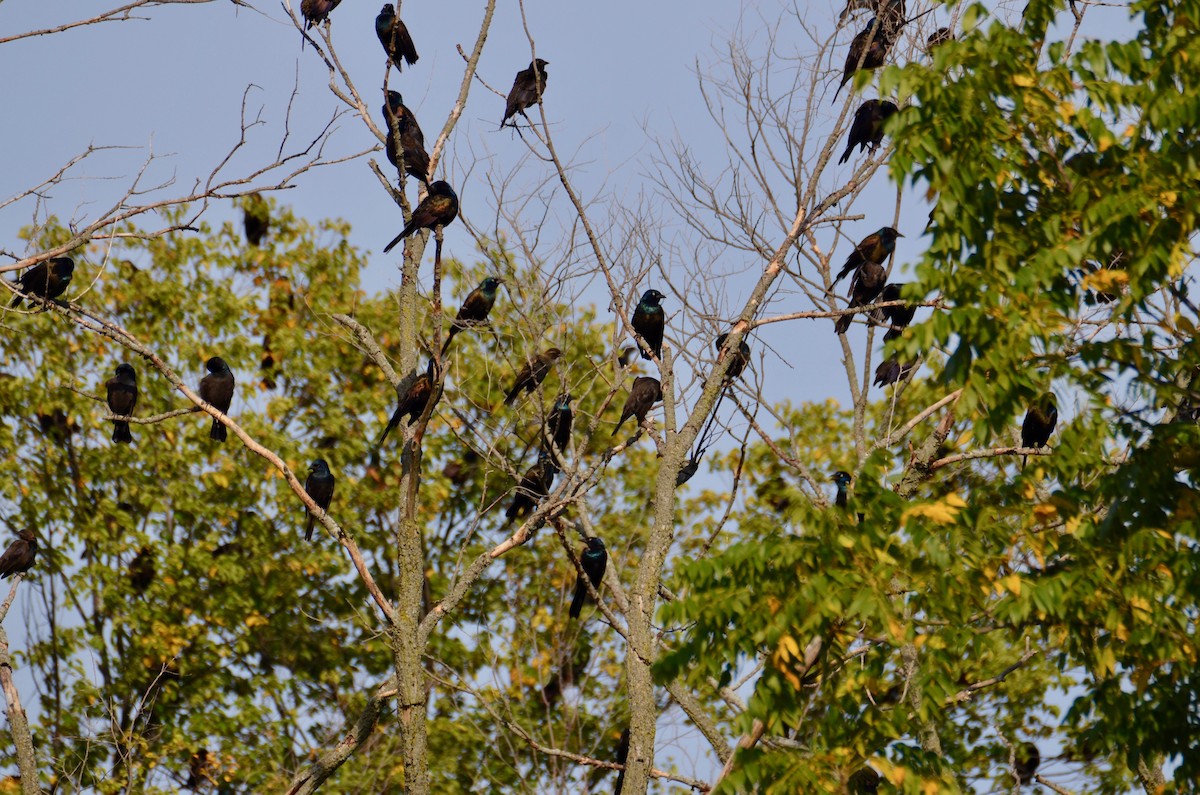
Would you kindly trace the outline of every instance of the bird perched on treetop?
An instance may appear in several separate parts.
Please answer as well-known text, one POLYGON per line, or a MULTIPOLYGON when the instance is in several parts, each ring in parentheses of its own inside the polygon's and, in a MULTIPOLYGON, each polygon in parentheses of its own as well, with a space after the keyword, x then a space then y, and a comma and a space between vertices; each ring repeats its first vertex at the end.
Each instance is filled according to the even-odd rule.
POLYGON ((894 39, 895 31, 890 31, 886 25, 880 25, 876 18, 872 18, 867 25, 852 41, 845 64, 843 77, 834 97, 834 102, 844 86, 859 69, 874 69, 883 65, 894 39))
POLYGON ((842 164, 848 161, 855 146, 859 147, 860 152, 869 146, 872 151, 881 144, 884 133, 884 122, 899 110, 892 101, 872 99, 866 101, 857 109, 849 132, 847 146, 838 162, 842 164))
POLYGON ((301 7, 301 13, 306 22, 305 30, 309 30, 313 25, 327 20, 330 13, 340 4, 341 0, 302 0, 301 7))
POLYGON ((428 192, 415 209, 409 222, 399 234, 383 249, 384 254, 388 252, 402 240, 421 228, 434 230, 438 227, 445 227, 456 219, 459 209, 458 197, 446 181, 438 181, 429 185, 428 192))
POLYGON ((518 113, 525 115, 523 111, 539 102, 546 88, 547 78, 546 68, 548 61, 538 58, 533 61, 527 69, 518 72, 507 99, 505 112, 501 124, 501 129, 507 123, 508 119, 518 113))
POLYGON ((895 250, 897 238, 904 236, 895 229, 890 227, 883 227, 863 239, 855 248, 848 257, 843 267, 836 276, 832 283, 834 284, 866 262, 871 262, 881 265, 895 250))
POLYGON ((517 519, 522 519, 534 510, 537 504, 548 494, 558 469, 543 452, 537 461, 522 477, 516 489, 512 502, 506 512, 506 524, 517 519))
POLYGON ((402 156, 406 173, 427 184, 430 158, 425 148, 425 137, 412 111, 403 102, 402 96, 399 92, 388 90, 387 100, 382 109, 386 134, 385 153, 391 165, 399 170, 402 156), (393 131, 393 118, 395 126, 393 131))
POLYGON ((1039 749, 1034 743, 1026 742, 1017 749, 1013 769, 1021 785, 1029 784, 1033 779, 1040 764, 1041 759, 1039 749))
POLYGON ((444 357, 454 336, 460 331, 486 323, 487 318, 496 301, 498 288, 504 280, 496 277, 487 277, 474 289, 470 292, 460 307, 455 319, 452 324, 442 350, 442 356, 444 357))
POLYGON ((837 487, 837 494, 835 500, 835 505, 840 508, 847 508, 847 490, 853 479, 849 473, 843 470, 839 470, 833 474, 832 479, 837 487))
POLYGON ((625 421, 631 417, 636 417, 639 427, 644 421, 647 414, 654 404, 663 399, 659 380, 651 377, 641 376, 634 380, 628 397, 625 403, 618 423, 612 435, 616 435, 625 421))
MULTIPOLYGON (((332 499, 335 483, 335 479, 324 459, 318 458, 312 462, 309 469, 310 473, 305 483, 305 490, 313 500, 323 511, 327 511, 332 499)), ((307 520, 305 540, 310 541, 313 533, 315 517, 306 505, 307 520)))
MULTIPOLYGON (((231 404, 235 383, 235 378, 226 362, 219 357, 211 357, 206 363, 208 374, 201 379, 198 392, 200 398, 221 412, 227 414, 231 404)), ((227 429, 220 420, 213 417, 210 432, 210 439, 220 442, 226 441, 227 429)))
MULTIPOLYGON (((912 321, 915 315, 916 306, 901 306, 884 307, 879 310, 881 317, 890 327, 885 333, 884 342, 900 337, 904 330, 912 321)), ((879 297, 880 302, 898 301, 902 299, 903 283, 887 283, 883 289, 879 297)))
POLYGON ((410 34, 405 24, 395 13, 395 9, 393 3, 386 3, 382 8, 375 22, 375 28, 379 39, 388 57, 397 70, 401 70, 401 59, 410 66, 416 63, 419 57, 410 34))
POLYGON ((17 530, 18 539, 13 542, 0 557, 0 579, 28 571, 34 563, 38 547, 36 537, 32 531, 28 529, 17 530))
POLYGON ((415 379, 405 393, 399 398, 398 403, 381 436, 375 446, 376 450, 380 448, 392 430, 397 427, 404 416, 408 416, 408 425, 412 424, 422 415, 433 392, 434 377, 436 364, 434 359, 430 358, 426 371, 415 379))
POLYGON ((877 365, 874 377, 873 385, 880 387, 887 386, 910 376, 915 367, 915 363, 901 364, 895 355, 877 365))
POLYGON ((573 422, 573 412, 571 408, 572 394, 563 392, 557 399, 550 415, 547 420, 545 440, 548 439, 564 456, 568 448, 573 422))
POLYGON ((531 392, 544 381, 555 361, 562 356, 562 351, 555 346, 539 354, 525 364, 518 372, 515 378, 513 386, 506 395, 503 405, 511 405, 521 391, 531 392))
POLYGON ((17 293, 10 302, 11 307, 19 307, 23 302, 25 294, 53 300, 62 295, 71 281, 75 265, 71 257, 56 257, 49 260, 40 262, 28 270, 15 281, 17 293))
MULTIPOLYGON (((1055 396, 1047 391, 1029 406, 1022 425, 1021 441, 1023 447, 1038 448, 1045 447, 1056 426, 1058 415, 1055 396)), ((1028 456, 1023 456, 1023 466, 1026 460, 1028 456)))
POLYGON ((569 618, 578 618, 588 595, 584 574, 595 590, 599 591, 606 568, 608 556, 603 541, 597 537, 588 537, 586 541, 586 547, 580 556, 580 566, 583 572, 577 579, 574 595, 569 610, 569 618))
POLYGON ((631 319, 631 326, 636 333, 641 336, 644 342, 641 355, 645 359, 650 360, 652 351, 654 357, 661 358, 661 351, 665 325, 665 313, 661 305, 661 301, 665 296, 653 288, 645 291, 636 307, 631 319))
POLYGON ((950 28, 943 27, 938 29, 927 38, 925 48, 926 53, 932 55, 932 51, 937 47, 954 39, 955 38, 950 28))
MULTIPOLYGON (((744 336, 739 342, 737 351, 731 354, 733 358, 729 365, 724 381, 727 384, 738 378, 748 365, 750 358, 750 349, 744 336)), ((723 333, 717 337, 714 344, 719 358, 725 347, 725 343, 730 333, 723 333)))
POLYGON ((259 193, 255 192, 244 197, 242 202, 244 229, 247 240, 252 246, 258 247, 268 232, 270 223, 270 211, 268 203, 259 193))
MULTIPOLYGON (((138 395, 136 373, 131 364, 123 363, 116 366, 115 375, 106 382, 107 404, 112 413, 121 416, 130 416, 136 406, 138 395)), ((114 443, 132 443, 132 438, 129 422, 114 419, 112 439, 114 443)))
MULTIPOLYGON (((882 265, 870 261, 862 263, 855 272, 848 291, 850 301, 848 305, 850 309, 869 305, 876 300, 883 288, 886 280, 886 273, 882 265)), ((851 324, 852 314, 844 314, 839 317, 835 324, 835 331, 838 335, 846 332, 851 324)))

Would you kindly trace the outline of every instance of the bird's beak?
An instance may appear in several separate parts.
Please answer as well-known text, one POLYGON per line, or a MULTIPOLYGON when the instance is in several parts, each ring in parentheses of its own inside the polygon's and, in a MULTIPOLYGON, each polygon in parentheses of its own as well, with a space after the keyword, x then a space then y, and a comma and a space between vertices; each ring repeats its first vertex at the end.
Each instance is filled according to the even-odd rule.
POLYGON ((896 236, 899 238, 900 237, 905 237, 904 235, 898 232, 897 232, 896 236))

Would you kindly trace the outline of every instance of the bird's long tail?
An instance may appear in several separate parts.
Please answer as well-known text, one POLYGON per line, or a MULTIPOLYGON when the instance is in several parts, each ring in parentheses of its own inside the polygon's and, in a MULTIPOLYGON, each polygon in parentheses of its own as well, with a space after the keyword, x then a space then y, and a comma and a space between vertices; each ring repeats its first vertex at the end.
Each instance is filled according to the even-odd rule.
POLYGON ((313 514, 309 513, 306 526, 305 541, 311 541, 314 528, 314 519, 313 514))
POLYGON ((210 431, 210 439, 219 442, 225 442, 227 438, 227 432, 226 428, 219 419, 213 418, 212 425, 210 431))
POLYGON ((389 420, 375 446, 376 451, 380 449, 393 429, 397 427, 402 417, 398 409, 389 420))
POLYGON ((411 233, 415 228, 410 221, 395 238, 384 247, 383 253, 387 253, 411 233))
POLYGON ((586 599, 587 593, 583 575, 581 574, 578 578, 572 602, 569 609, 569 618, 578 618, 581 613, 583 605, 586 599))
POLYGON ((441 357, 444 358, 448 350, 455 335, 458 333, 459 329, 457 326, 451 326, 446 340, 441 351, 441 357))
POLYGON ((112 437, 112 442, 116 443, 131 444, 133 439, 131 433, 129 422, 119 421, 114 421, 114 427, 112 437))

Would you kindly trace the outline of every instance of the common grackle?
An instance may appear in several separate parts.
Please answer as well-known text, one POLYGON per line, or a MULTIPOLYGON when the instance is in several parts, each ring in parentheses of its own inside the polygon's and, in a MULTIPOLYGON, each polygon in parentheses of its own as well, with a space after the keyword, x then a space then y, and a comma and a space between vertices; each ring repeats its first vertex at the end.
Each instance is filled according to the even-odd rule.
MULTIPOLYGON (((312 462, 309 469, 310 473, 305 483, 305 489, 314 502, 324 511, 328 510, 334 492, 335 480, 325 460, 318 458, 312 462)), ((310 541, 313 533, 315 518, 311 511, 306 508, 307 518, 305 540, 310 541)))
POLYGON ((418 229, 433 229, 450 224, 457 216, 459 209, 458 197, 449 184, 443 181, 438 181, 429 185, 428 192, 415 209, 409 222, 399 234, 383 249, 384 254, 388 252, 400 242, 418 229))
MULTIPOLYGON (((1058 415, 1055 396, 1047 391, 1029 406, 1023 421, 1021 439, 1023 447, 1038 448, 1045 447, 1056 426, 1058 415)), ((1028 457, 1023 455, 1023 465, 1028 457)))
POLYGON ((425 148, 425 137, 412 111, 403 102, 402 95, 398 92, 389 90, 382 112, 386 131, 385 153, 392 166, 399 169, 402 154, 406 173, 427 184, 430 158, 425 148), (395 130, 393 130, 393 117, 395 121, 395 130))
POLYGON ((869 147, 873 150, 881 144, 884 133, 884 122, 899 110, 892 101, 872 99, 866 101, 857 109, 849 132, 847 146, 838 162, 842 164, 848 161, 855 146, 858 146, 860 152, 869 147))
POLYGON ((37 541, 33 532, 28 529, 17 530, 18 538, 10 545, 0 557, 0 580, 16 574, 26 572, 33 566, 38 549, 37 541))
POLYGON ((571 407, 572 395, 568 393, 563 393, 558 397, 546 424, 546 437, 559 451, 561 455, 565 455, 569 447, 571 433, 573 422, 573 412, 571 407))
MULTIPOLYGON (((205 363, 209 374, 201 379, 198 393, 200 398, 221 412, 227 414, 231 405, 235 382, 234 375, 225 361, 219 357, 212 357, 205 363)), ((209 439, 221 442, 227 441, 227 430, 220 420, 213 417, 209 439)))
POLYGON ((835 500, 835 505, 840 508, 845 508, 847 505, 847 490, 852 481, 852 477, 847 471, 839 470, 833 474, 832 479, 837 487, 837 492, 835 500))
POLYGON ((435 369, 435 361, 432 357, 428 363, 426 372, 415 379, 404 394, 399 399, 397 406, 375 446, 376 451, 380 448, 392 430, 398 426, 406 414, 408 418, 408 425, 414 423, 423 413, 432 394, 435 369))
POLYGON ((469 293, 459 309, 455 319, 452 324, 442 350, 442 356, 444 357, 455 335, 460 331, 480 325, 485 324, 489 314, 493 307, 497 298, 498 287, 503 283, 503 279, 495 277, 487 277, 473 290, 469 293))
MULTIPOLYGON (((882 265, 867 260, 860 266, 853 276, 848 293, 850 300, 848 308, 852 308, 870 305, 876 300, 883 288, 886 278, 886 273, 882 265)), ((834 327, 837 334, 843 334, 848 330, 853 314, 840 315, 834 327)))
POLYGON ((502 129, 510 118, 519 112, 524 116, 524 111, 528 108, 539 102, 545 90, 548 76, 545 68, 549 63, 545 60, 538 58, 533 61, 527 69, 518 72, 507 98, 505 113, 501 123, 502 129))
POLYGON ((633 360, 634 354, 638 352, 638 348, 634 346, 625 346, 622 350, 618 357, 618 363, 621 368, 627 368, 633 360))
POLYGON ((906 22, 906 5, 905 0, 877 0, 876 9, 877 18, 881 21, 884 30, 893 42, 898 35, 906 22))
POLYGON ((75 265, 71 257, 56 257, 49 260, 40 262, 28 270, 16 280, 17 293, 10 303, 10 307, 19 307, 23 302, 25 294, 54 300, 63 294, 71 281, 75 265))
POLYGON ((543 453, 539 455, 538 461, 525 472, 516 489, 512 502, 506 512, 506 523, 518 519, 522 519, 533 511, 541 500, 546 497, 553 483, 557 470, 552 461, 543 453))
MULTIPOLYGON (((912 321, 915 315, 916 307, 911 305, 886 307, 879 310, 881 317, 890 327, 885 333, 884 342, 900 337, 905 329, 912 321)), ((883 289, 877 301, 881 302, 898 301, 902 299, 903 283, 887 283, 883 289)))
MULTIPOLYGON (((583 573, 597 591, 601 586, 607 564, 608 555, 603 541, 598 537, 588 537, 586 541, 586 548, 580 555, 580 566, 583 573)), ((578 576, 573 598, 569 610, 569 618, 576 618, 580 616, 582 608, 588 596, 588 592, 583 576, 578 576)))
POLYGON ((645 291, 636 307, 631 319, 631 325, 633 329, 644 341, 645 345, 641 350, 642 358, 650 360, 652 351, 654 357, 661 358, 661 353, 665 324, 665 313, 661 305, 661 301, 665 296, 656 290, 650 289, 645 291))
POLYGON ((156 575, 156 570, 153 551, 149 546, 142 546, 128 567, 128 577, 131 588, 138 595, 143 594, 152 583, 156 575))
MULTIPOLYGON (((739 342, 737 351, 731 354, 733 358, 729 365, 724 382, 727 385, 740 376, 750 362, 750 348, 744 336, 739 342)), ((714 344, 719 358, 722 354, 729 333, 723 333, 717 337, 714 344)))
POLYGON ((893 356, 879 364, 876 369, 873 384, 878 387, 883 387, 897 382, 910 376, 915 368, 915 363, 901 364, 897 357, 893 356))
MULTIPOLYGON (((129 363, 122 363, 116 367, 115 375, 106 382, 107 404, 112 414, 130 416, 137 403, 138 394, 135 369, 129 363)), ((116 420, 111 440, 115 443, 132 443, 132 437, 129 422, 116 420)))
POLYGON ((871 262, 880 265, 894 252, 897 238, 904 237, 896 229, 888 227, 884 227, 867 236, 858 244, 847 258, 842 268, 831 283, 835 284, 843 278, 866 262, 871 262))
POLYGON ((379 39, 388 57, 397 70, 401 70, 401 59, 410 66, 416 63, 419 57, 410 34, 405 24, 395 13, 395 9, 393 3, 386 3, 382 8, 375 21, 375 28, 379 39))
POLYGON ((302 0, 301 5, 301 13, 306 22, 306 30, 311 29, 313 25, 327 20, 330 13, 340 4, 341 0, 302 0))
POLYGON ((876 795, 881 781, 879 774, 870 767, 861 767, 852 774, 847 782, 850 795, 876 795))
POLYGON ((925 48, 926 53, 932 55, 932 51, 937 47, 950 41, 954 40, 954 36, 950 28, 943 27, 938 29, 927 38, 925 48))
POLYGON ((243 197, 242 203, 244 230, 247 241, 250 245, 258 247, 268 232, 270 223, 270 215, 269 204, 259 193, 255 192, 243 197))
POLYGON ((1041 760, 1039 748, 1033 743, 1025 742, 1016 751, 1013 769, 1021 785, 1026 785, 1033 781, 1041 760))
POLYGON ((845 85, 859 69, 875 69, 883 65, 894 40, 895 32, 889 29, 888 25, 880 25, 876 18, 872 18, 864 29, 853 39, 845 62, 843 78, 834 96, 834 102, 845 85))
POLYGON ((635 379, 630 390, 630 393, 625 403, 618 423, 612 435, 616 435, 625 421, 631 417, 636 417, 639 427, 654 404, 663 399, 659 380, 651 377, 642 376, 635 379))
POLYGON ((531 392, 544 381, 555 361, 562 356, 562 350, 552 347, 539 354, 525 364, 518 372, 515 378, 513 386, 506 395, 503 405, 511 405, 521 391, 531 392))

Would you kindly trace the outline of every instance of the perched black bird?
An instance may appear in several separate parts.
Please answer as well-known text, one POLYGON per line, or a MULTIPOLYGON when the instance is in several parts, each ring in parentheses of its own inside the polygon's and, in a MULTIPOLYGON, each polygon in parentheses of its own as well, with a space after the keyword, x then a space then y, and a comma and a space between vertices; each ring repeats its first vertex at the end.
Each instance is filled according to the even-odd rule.
POLYGON ((529 64, 529 68, 519 71, 515 77, 513 85, 507 98, 505 113, 501 123, 501 129, 507 123, 508 119, 518 113, 525 115, 523 111, 539 102, 546 88, 547 78, 546 66, 549 62, 539 58, 529 64))
POLYGON ((268 232, 270 223, 269 203, 256 192, 243 197, 243 213, 244 229, 247 240, 252 246, 258 247, 268 232))
POLYGON ((518 519, 522 519, 533 511, 537 505, 550 491, 557 469, 549 458, 541 453, 537 462, 525 472, 516 489, 512 502, 506 512, 506 523, 518 519))
POLYGON ((0 557, 0 580, 16 574, 26 572, 33 566, 38 548, 36 537, 30 529, 17 530, 18 539, 13 542, 0 557))
POLYGON ((399 169, 402 155, 406 173, 427 184, 430 159, 425 147, 425 138, 413 112, 403 102, 402 96, 399 92, 388 90, 387 99, 382 111, 386 133, 385 153, 392 166, 399 169))
MULTIPOLYGON (((1045 447, 1057 424, 1058 414, 1055 397, 1052 393, 1048 392, 1042 395, 1033 403, 1029 406, 1022 425, 1021 441, 1023 447, 1038 448, 1045 447)), ((1023 455, 1023 465, 1028 457, 1023 455)))
POLYGON ((1032 782, 1041 761, 1040 752, 1036 745, 1030 742, 1025 742, 1016 752, 1013 770, 1022 786, 1032 782))
MULTIPOLYGON (((310 473, 305 483, 305 489, 313 500, 323 511, 327 511, 332 499, 335 484, 335 480, 325 460, 318 458, 312 462, 309 469, 310 473)), ((315 517, 306 507, 307 519, 305 540, 310 541, 313 533, 315 517)))
POLYGON ((876 795, 881 781, 879 774, 870 767, 862 767, 855 771, 848 780, 848 788, 851 795, 876 795))
MULTIPOLYGON (((199 397, 221 412, 227 414, 231 404, 235 383, 234 375, 225 361, 219 357, 212 357, 205 363, 209 374, 200 379, 199 397)), ((210 431, 210 439, 223 443, 227 437, 227 430, 220 420, 214 417, 210 431)))
POLYGON ((954 40, 954 36, 950 28, 943 27, 938 29, 927 38, 925 48, 926 53, 932 55, 932 51, 937 47, 950 41, 954 40))
MULTIPOLYGON (((882 265, 869 261, 863 263, 854 274, 848 292, 850 300, 847 308, 852 308, 870 305, 876 300, 883 288, 886 278, 886 273, 882 265)), ((840 315, 835 325, 836 334, 842 334, 847 331, 851 323, 852 314, 840 315)))
POLYGON ((855 146, 858 146, 860 152, 869 147, 873 150, 881 144, 884 133, 883 129, 885 121, 898 111, 898 107, 892 102, 885 100, 872 99, 866 101, 857 109, 849 132, 847 146, 838 162, 842 164, 848 161, 855 146))
POLYGON ((635 379, 630 390, 630 393, 625 403, 618 423, 612 435, 616 435, 625 421, 631 417, 636 417, 639 426, 643 423, 647 414, 654 404, 663 399, 661 388, 659 380, 651 377, 643 376, 635 379))
POLYGON ((859 69, 875 69, 883 65, 894 40, 896 31, 890 31, 887 25, 880 25, 876 18, 872 18, 867 25, 852 41, 845 64, 843 77, 834 97, 834 102, 844 86, 859 69))
POLYGON ((661 353, 665 324, 665 312, 660 303, 665 296, 656 290, 650 289, 645 291, 636 307, 631 319, 631 325, 633 329, 644 341, 641 354, 644 359, 650 360, 652 351, 654 357, 661 358, 661 353))
POLYGON ((383 249, 384 254, 388 252, 400 242, 418 229, 433 229, 446 226, 456 219, 459 209, 458 197, 449 184, 443 181, 438 181, 429 185, 428 192, 415 209, 409 222, 399 234, 383 249))
POLYGON ((901 364, 897 358, 893 356, 879 364, 876 369, 873 384, 879 387, 887 386, 909 377, 915 368, 915 363, 901 364))
POLYGON ((156 571, 153 550, 147 546, 142 546, 128 567, 128 577, 131 588, 136 594, 140 595, 144 593, 153 581, 156 575, 156 571))
POLYGON ((638 348, 634 346, 628 346, 623 348, 618 357, 618 363, 621 368, 628 367, 633 360, 634 354, 638 352, 638 348))
POLYGON ((40 262, 28 270, 16 280, 17 293, 10 303, 10 307, 19 307, 23 302, 25 294, 54 300, 64 293, 71 281, 75 265, 71 257, 56 257, 49 260, 40 262))
POLYGON ((852 481, 852 476, 846 471, 839 470, 833 474, 832 479, 837 487, 837 494, 835 500, 835 505, 840 508, 847 508, 847 490, 852 481))
POLYGON ((896 240, 904 236, 893 228, 883 227, 863 239, 855 248, 848 257, 843 266, 833 281, 833 285, 866 262, 871 262, 880 265, 895 251, 896 240))
MULTIPOLYGON (((135 369, 128 362, 116 366, 115 375, 106 382, 107 404, 113 415, 130 416, 136 406, 138 395, 135 369)), ((129 422, 116 420, 111 440, 115 443, 132 443, 132 437, 129 422)))
POLYGON ((546 436, 563 456, 568 449, 573 422, 573 412, 571 407, 572 395, 568 393, 562 393, 557 399, 546 425, 546 436))
MULTIPOLYGON (((900 337, 904 330, 912 321, 915 315, 916 307, 912 306, 895 306, 879 309, 882 318, 890 327, 885 333, 884 342, 900 337)), ((879 296, 879 302, 897 301, 902 299, 903 283, 887 283, 879 296)))
POLYGON ((455 335, 460 331, 486 323, 488 316, 496 301, 498 288, 504 280, 496 277, 487 277, 473 290, 469 293, 459 309, 455 319, 452 324, 442 350, 442 356, 444 357, 455 335))
POLYGON ((404 417, 408 416, 407 426, 413 424, 423 413, 432 395, 435 370, 435 360, 431 358, 427 366, 426 372, 416 378, 405 393, 399 399, 397 406, 375 446, 376 450, 380 448, 392 430, 396 428, 404 417))
POLYGON ((393 3, 386 3, 382 8, 375 22, 375 28, 379 39, 388 57, 397 70, 401 70, 401 59, 411 66, 417 62, 419 57, 412 39, 405 24, 395 13, 395 9, 393 3))
MULTIPOLYGON (((586 548, 580 556, 580 565, 583 572, 596 590, 600 588, 606 568, 608 556, 603 541, 597 537, 588 537, 586 541, 586 548)), ((582 608, 588 596, 587 588, 583 576, 578 576, 573 598, 569 610, 569 618, 576 618, 580 616, 582 608)))
MULTIPOLYGON (((724 383, 728 384, 740 376, 750 362, 750 349, 744 337, 739 341, 738 350, 733 355, 726 374, 724 383)), ((723 333, 717 337, 714 344, 720 358, 729 334, 723 333)))
POLYGON ((311 29, 313 25, 327 20, 330 13, 340 4, 341 0, 302 0, 301 7, 301 13, 306 22, 306 30, 311 29))
POLYGON ((503 405, 511 405, 521 391, 531 392, 544 381, 555 361, 562 356, 562 351, 555 346, 539 354, 525 364, 518 372, 515 378, 513 386, 506 395, 503 405))
POLYGON ((894 41, 900 32, 906 21, 906 5, 905 0, 877 0, 877 7, 876 14, 889 38, 894 41))

